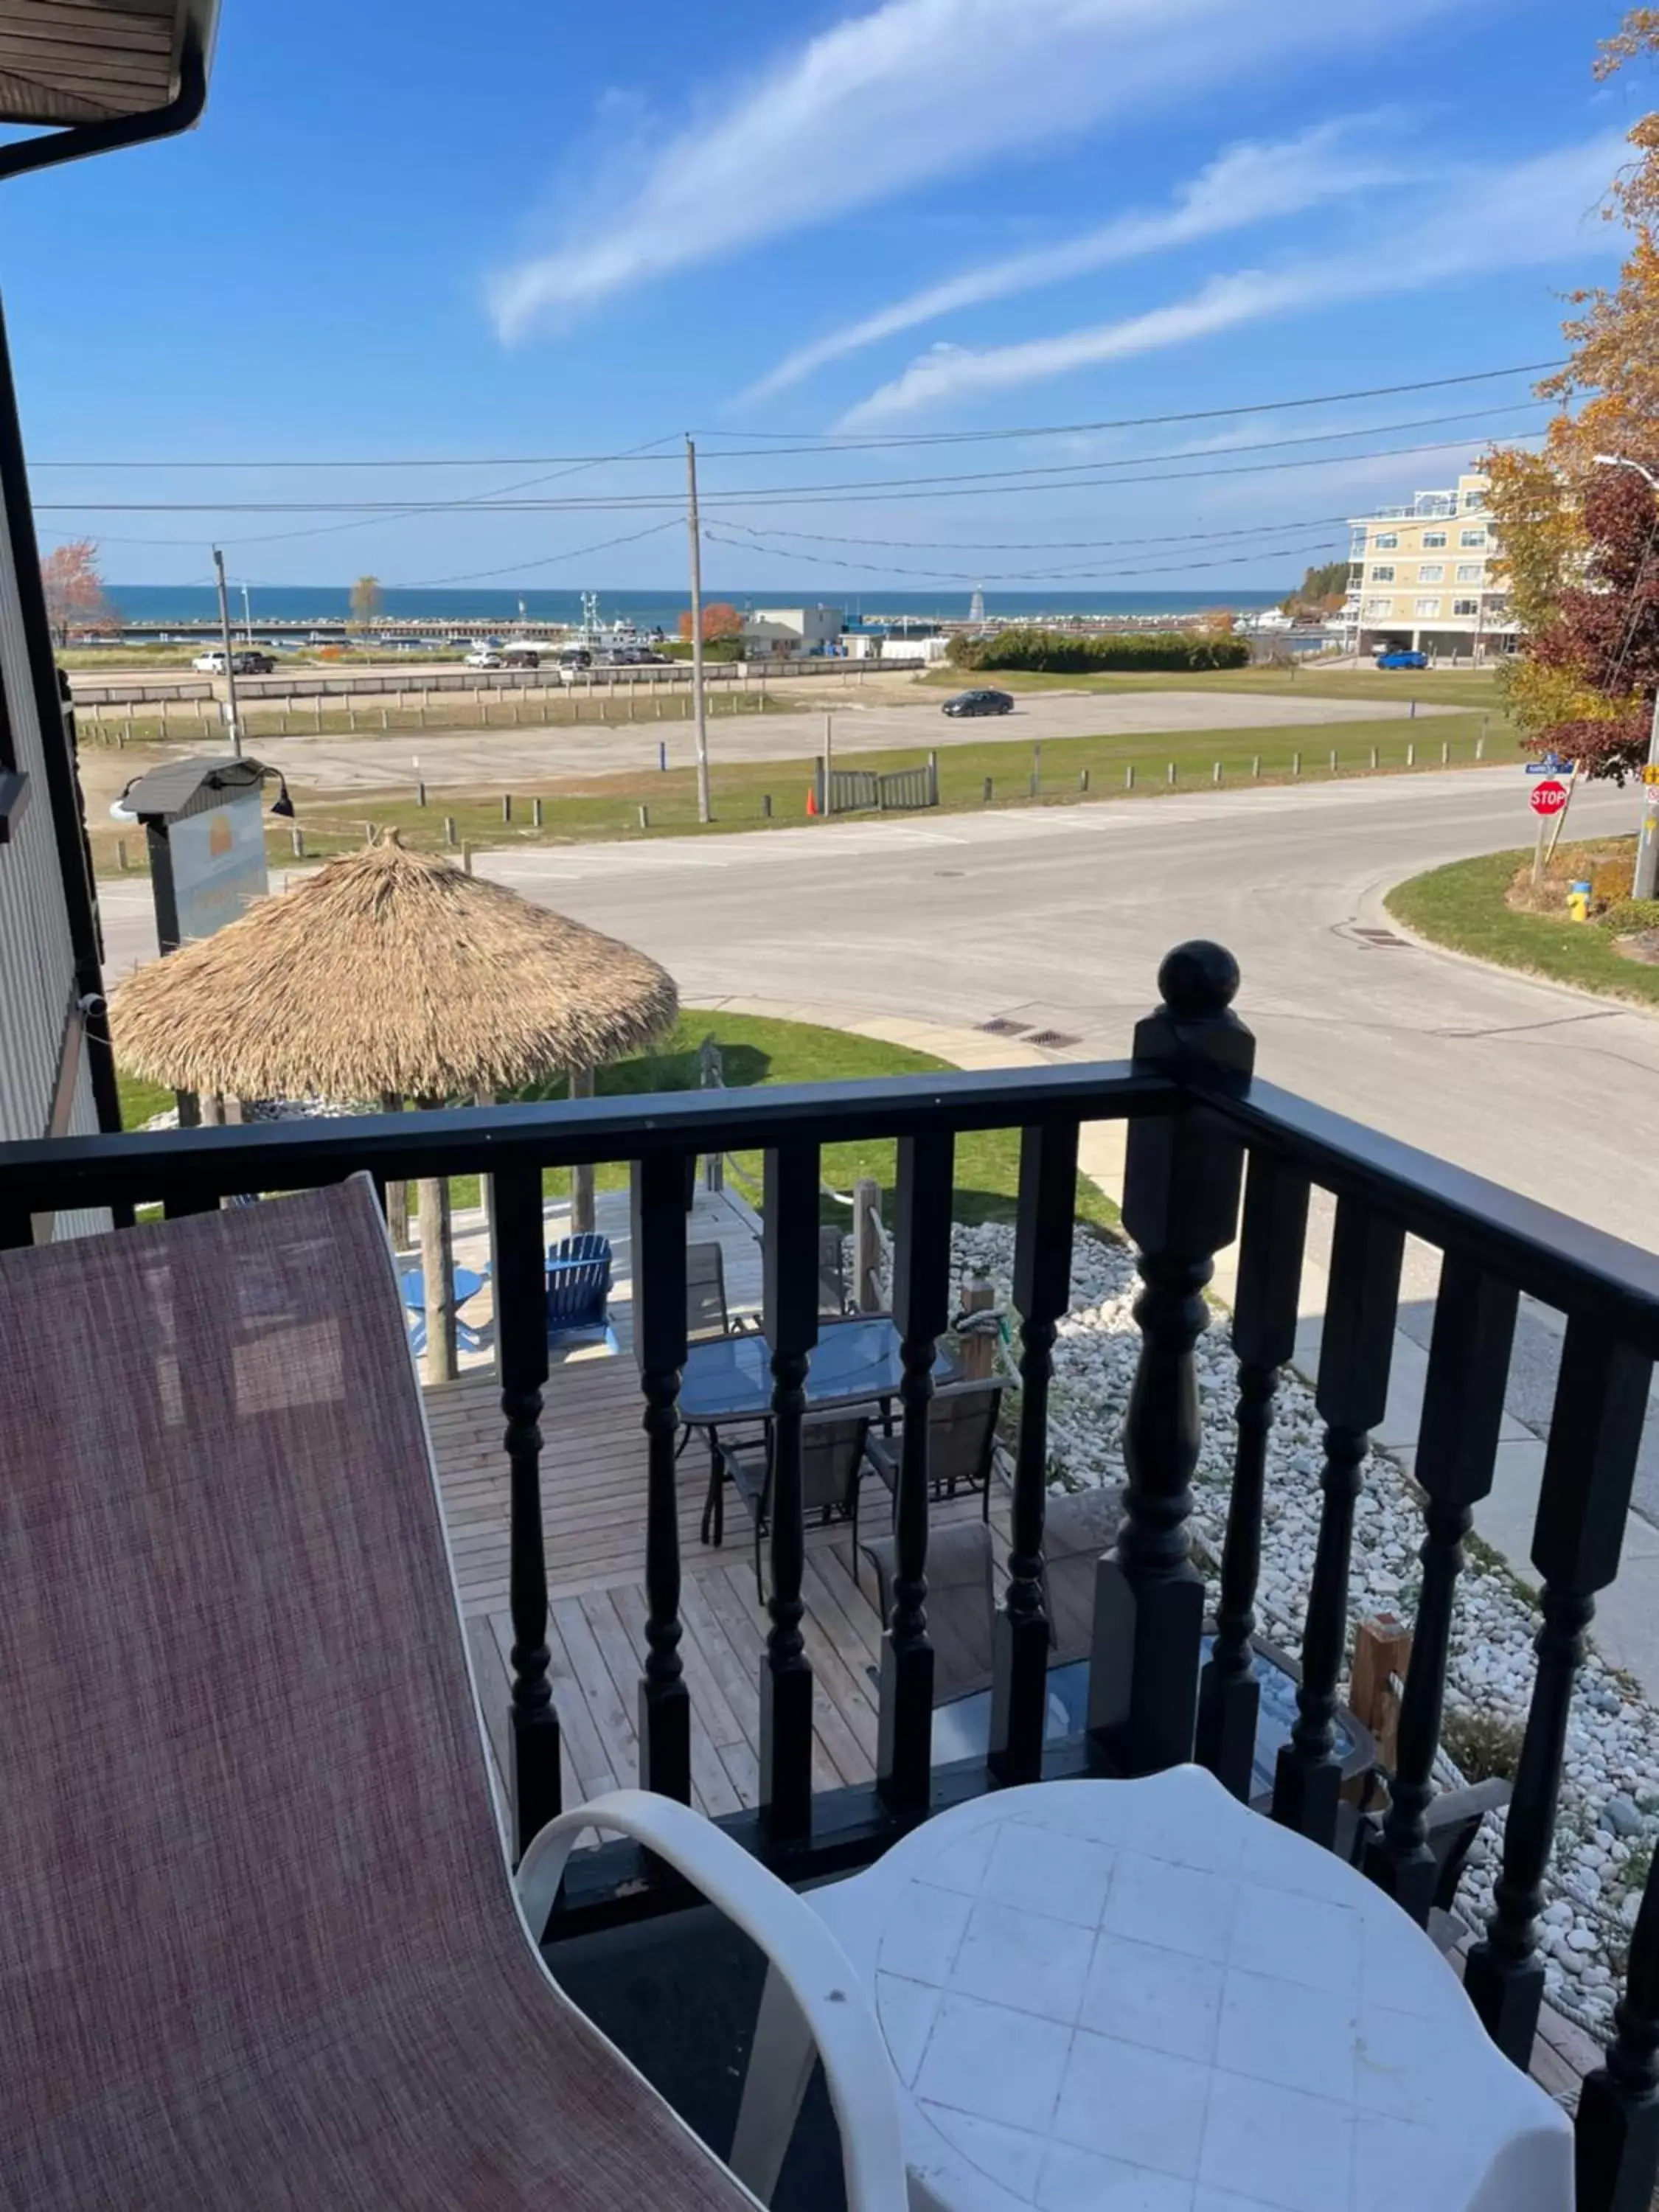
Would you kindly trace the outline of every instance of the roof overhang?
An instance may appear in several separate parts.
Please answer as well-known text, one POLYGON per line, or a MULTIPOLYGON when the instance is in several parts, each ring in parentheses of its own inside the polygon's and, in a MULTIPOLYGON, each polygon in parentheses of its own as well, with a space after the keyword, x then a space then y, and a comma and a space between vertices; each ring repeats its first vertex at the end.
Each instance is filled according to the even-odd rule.
POLYGON ((0 125, 58 127, 52 139, 15 142, 0 149, 0 174, 189 128, 201 114, 216 21, 218 0, 0 0, 0 125))

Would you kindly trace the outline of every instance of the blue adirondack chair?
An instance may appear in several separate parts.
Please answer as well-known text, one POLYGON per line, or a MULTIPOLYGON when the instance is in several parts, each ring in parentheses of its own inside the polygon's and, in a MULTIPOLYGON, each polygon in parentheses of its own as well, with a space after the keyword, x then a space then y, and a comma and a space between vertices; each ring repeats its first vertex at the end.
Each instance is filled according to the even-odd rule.
POLYGON ((608 1237, 592 1232, 583 1232, 565 1237, 549 1251, 546 1275, 546 1310, 549 1342, 574 1334, 602 1333, 610 1337, 607 1304, 612 1277, 612 1249, 608 1237))

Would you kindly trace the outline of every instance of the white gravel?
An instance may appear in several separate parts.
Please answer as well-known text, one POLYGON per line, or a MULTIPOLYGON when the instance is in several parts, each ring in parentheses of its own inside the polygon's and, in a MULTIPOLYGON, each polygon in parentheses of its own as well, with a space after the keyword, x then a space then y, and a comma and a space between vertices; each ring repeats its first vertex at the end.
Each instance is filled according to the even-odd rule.
MULTIPOLYGON (((1607 2028, 1644 1868, 1659 1834, 1659 1735, 1654 1708, 1591 1650, 1575 1697, 1540 1943, 1550 1997, 1600 2033, 1607 2028)), ((1130 1252, 1079 1230, 1073 1263, 1071 1311, 1060 1326, 1050 1402, 1051 1486, 1077 1488, 1123 1480, 1120 1432, 1139 1346, 1131 1310, 1138 1282, 1130 1252)), ((1309 1386, 1287 1370, 1276 1402, 1268 1457, 1258 1615, 1263 1634, 1288 1650, 1298 1652, 1319 1522, 1322 1426, 1309 1386)), ((1528 1595, 1503 1571, 1470 1556, 1459 1581, 1451 1640, 1447 1705, 1523 1721, 1534 1675, 1532 1642, 1539 1623, 1528 1595)), ((1383 1610, 1413 1618, 1419 1590, 1422 1516, 1401 1468, 1376 1450, 1367 1456, 1357 1510, 1350 1584, 1351 1623, 1383 1610)), ((1231 1474, 1236 1373, 1226 1316, 1218 1312, 1195 1352, 1205 1425, 1190 1528, 1200 1553, 1219 1561, 1231 1474)), ((957 1226, 952 1245, 959 1278, 988 1275, 1002 1308, 1012 1308, 1012 1228, 957 1226)), ((1489 1910, 1502 1820, 1487 1823, 1462 1882, 1459 1911, 1480 1925, 1489 1910)), ((1206 1568, 1211 1607, 1217 1597, 1213 1569, 1206 1568)))

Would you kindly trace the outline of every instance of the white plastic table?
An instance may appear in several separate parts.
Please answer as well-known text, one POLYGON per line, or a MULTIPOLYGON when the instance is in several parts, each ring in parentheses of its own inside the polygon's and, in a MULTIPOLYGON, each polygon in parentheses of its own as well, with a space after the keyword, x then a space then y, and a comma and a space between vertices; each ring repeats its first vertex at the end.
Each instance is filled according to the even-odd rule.
MULTIPOLYGON (((1571 2212, 1571 2127, 1562 2110, 1494 2049, 1449 1968, 1425 1935, 1375 1886, 1328 1852, 1241 1806, 1204 1771, 1188 1766, 1139 1782, 1059 1782, 997 1793, 928 1820, 866 1873, 808 1893, 872 1996, 902 2089, 911 2206, 969 2212, 1571 2212)), ((752 2179, 782 2157, 806 2074, 787 2003, 769 1984, 738 2137, 752 2179)))

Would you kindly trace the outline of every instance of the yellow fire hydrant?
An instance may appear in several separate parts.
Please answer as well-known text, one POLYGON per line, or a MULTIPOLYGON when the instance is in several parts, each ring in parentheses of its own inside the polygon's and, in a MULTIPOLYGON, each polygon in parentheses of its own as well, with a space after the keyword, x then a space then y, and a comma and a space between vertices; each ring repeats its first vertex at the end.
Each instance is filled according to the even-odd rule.
POLYGON ((1578 881, 1570 884, 1567 897, 1568 916, 1576 922, 1589 922, 1591 884, 1586 881, 1578 881))

